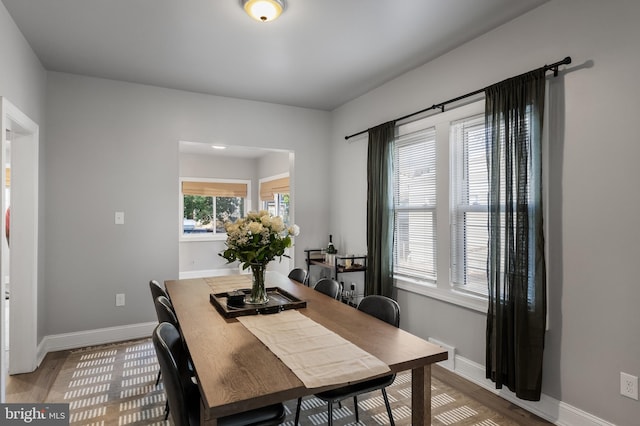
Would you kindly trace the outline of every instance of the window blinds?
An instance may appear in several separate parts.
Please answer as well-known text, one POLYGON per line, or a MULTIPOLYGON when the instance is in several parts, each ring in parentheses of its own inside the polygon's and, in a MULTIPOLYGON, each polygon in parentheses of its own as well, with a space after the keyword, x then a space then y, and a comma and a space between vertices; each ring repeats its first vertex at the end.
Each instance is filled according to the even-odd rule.
POLYGON ((487 280, 486 271, 488 231, 488 175, 486 157, 484 114, 453 122, 451 126, 451 139, 454 152, 454 163, 451 176, 453 199, 452 222, 452 246, 451 251, 452 279, 455 284, 462 285, 469 290, 487 294, 487 280))
POLYGON ((398 137, 395 142, 394 159, 394 224, 395 228, 394 249, 394 274, 407 276, 423 280, 436 280, 436 151, 435 128, 433 127, 398 137))
POLYGON ((243 183, 206 182, 186 181, 182 181, 182 189, 183 195, 195 195, 211 197, 236 197, 247 198, 247 184, 243 183))
POLYGON ((290 191, 290 185, 289 176, 284 178, 274 179, 269 181, 265 181, 260 183, 260 201, 270 201, 274 199, 274 194, 288 194, 290 191))

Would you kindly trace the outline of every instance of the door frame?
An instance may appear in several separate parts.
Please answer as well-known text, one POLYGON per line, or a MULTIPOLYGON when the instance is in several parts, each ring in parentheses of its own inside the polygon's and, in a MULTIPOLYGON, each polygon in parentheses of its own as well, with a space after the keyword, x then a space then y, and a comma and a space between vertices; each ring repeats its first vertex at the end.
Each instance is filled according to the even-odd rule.
MULTIPOLYGON (((0 326, 0 402, 5 402, 6 375, 31 372, 37 368, 37 314, 38 310, 37 297, 38 279, 39 167, 39 126, 26 115, 5 98, 0 98, 1 135, 0 164, 5 167, 7 152, 6 130, 10 130, 15 137, 11 144, 11 208, 10 235, 21 237, 12 239, 9 271, 12 283, 10 293, 9 345, 11 354, 7 366, 4 329, 0 326)), ((6 174, 2 171, 0 178, 0 187, 2 188, 0 229, 5 230, 5 213, 8 201, 5 196, 6 174)), ((5 286, 3 265, 0 265, 0 296, 4 302, 5 286)), ((0 322, 4 321, 4 303, 0 303, 0 322)), ((0 245, 1 258, 5 259, 5 245, 0 245)))

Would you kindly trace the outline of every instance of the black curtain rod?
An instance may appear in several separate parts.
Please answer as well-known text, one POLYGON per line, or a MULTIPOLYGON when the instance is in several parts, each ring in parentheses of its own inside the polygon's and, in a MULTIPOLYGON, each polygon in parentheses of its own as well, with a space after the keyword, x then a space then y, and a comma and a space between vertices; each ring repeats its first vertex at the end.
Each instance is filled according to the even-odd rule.
MULTIPOLYGON (((405 115, 394 120, 395 121, 400 121, 431 110, 440 109, 443 113, 445 109, 445 105, 456 102, 461 100, 484 92, 487 88, 483 88, 449 100, 431 106, 416 112, 405 115)), ((571 57, 567 56, 562 60, 549 65, 545 65, 537 69, 540 69, 544 69, 544 71, 549 71, 553 69, 554 77, 558 77, 559 67, 561 65, 565 65, 570 64, 572 60, 571 57)), ((346 141, 351 138, 368 132, 370 130, 368 129, 344 137, 346 141)), ((535 70, 529 71, 537 71, 535 70)))

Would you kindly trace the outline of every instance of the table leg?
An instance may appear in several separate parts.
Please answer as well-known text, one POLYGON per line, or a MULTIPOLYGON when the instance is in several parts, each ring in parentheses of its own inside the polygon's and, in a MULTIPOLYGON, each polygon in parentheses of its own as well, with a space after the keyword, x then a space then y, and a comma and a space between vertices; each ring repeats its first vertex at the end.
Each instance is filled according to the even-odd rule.
POLYGON ((208 408, 201 399, 200 410, 200 422, 201 426, 217 426, 217 418, 209 418, 208 408))
POLYGON ((431 365, 427 365, 412 370, 412 425, 415 426, 422 425, 427 426, 431 425, 431 365))

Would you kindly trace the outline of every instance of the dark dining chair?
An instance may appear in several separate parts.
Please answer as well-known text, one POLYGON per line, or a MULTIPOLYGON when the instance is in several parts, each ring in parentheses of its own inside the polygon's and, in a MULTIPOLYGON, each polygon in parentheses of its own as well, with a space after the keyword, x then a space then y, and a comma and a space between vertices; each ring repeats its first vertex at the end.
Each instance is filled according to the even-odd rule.
MULTIPOLYGON (((391 374, 386 376, 328 391, 314 395, 328 404, 328 424, 332 425, 333 404, 348 398, 353 397, 356 420, 356 425, 359 421, 357 396, 359 395, 377 390, 381 390, 384 400, 387 412, 391 425, 395 425, 386 390, 395 380, 395 374, 391 374)), ((385 296, 373 295, 364 297, 357 307, 357 309, 388 323, 399 328, 400 316, 400 310, 397 302, 385 296)), ((298 424, 301 401, 299 397, 297 404, 294 426, 298 424)))
POLYGON ((178 322, 175 312, 171 303, 167 297, 160 295, 155 299, 154 304, 158 320, 159 323, 166 322, 172 323, 175 327, 179 329, 178 322))
MULTIPOLYGON (((200 392, 198 386, 192 381, 188 366, 189 358, 186 352, 178 329, 172 323, 162 322, 153 330, 152 339, 163 376, 167 399, 175 426, 196 426, 200 424, 200 392)), ((264 426, 277 425, 283 422, 285 418, 285 410, 282 402, 264 407, 220 418, 217 423, 220 426, 264 426)))
MULTIPOLYGON (((166 291, 157 281, 153 279, 149 281, 149 285, 154 305, 156 300, 158 296, 163 296, 168 299, 169 299, 168 293, 166 291)), ((158 385, 161 377, 161 372, 159 371, 157 376, 156 385, 158 385)), ((157 321, 162 322, 159 317, 157 321)), ((156 306, 156 314, 158 310, 156 306)), ((176 322, 177 324, 177 319, 176 322)))
MULTIPOLYGON (((155 307, 158 320, 159 323, 167 322, 173 325, 179 330, 177 318, 174 310, 172 305, 168 298, 160 294, 154 301, 154 305, 155 307)), ((167 421, 170 409, 169 406, 168 401, 165 405, 165 419, 167 421)), ((162 372, 161 368, 157 375, 156 386, 157 386, 160 380, 162 372)), ((193 377, 193 369, 191 368, 191 374, 193 377)))
POLYGON ((150 280, 149 283, 150 291, 151 289, 152 298, 155 302, 155 299, 159 296, 165 296, 168 300, 169 298, 168 294, 166 291, 159 283, 158 281, 154 280, 150 280))
POLYGON ((294 268, 289 272, 288 277, 289 278, 293 280, 297 281, 303 284, 306 284, 307 280, 307 272, 305 269, 301 268, 294 268))
POLYGON ((323 278, 318 281, 314 287, 314 290, 318 291, 331 297, 334 299, 338 299, 340 295, 341 291, 341 285, 336 280, 329 278, 323 278))

